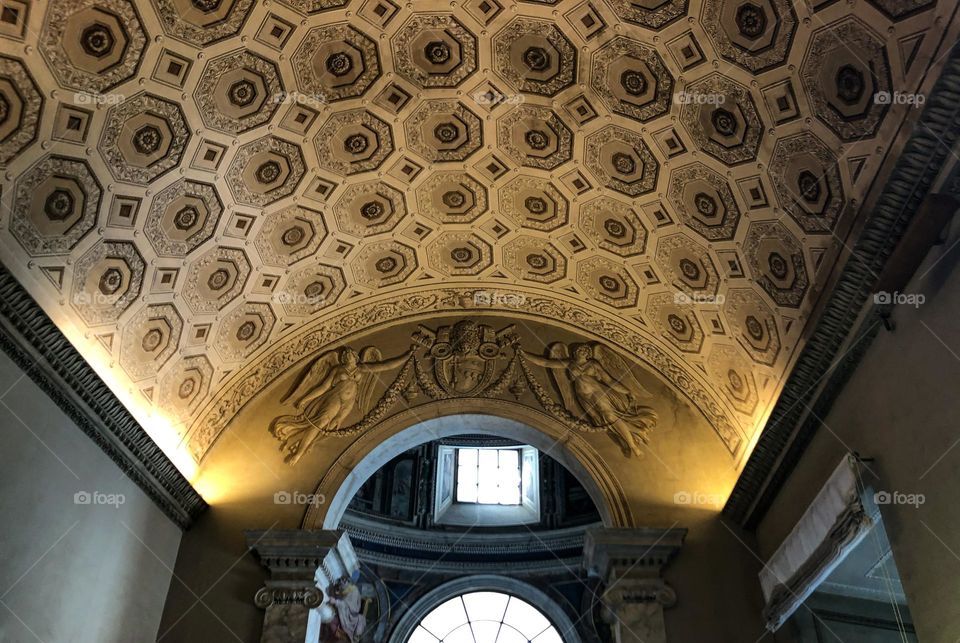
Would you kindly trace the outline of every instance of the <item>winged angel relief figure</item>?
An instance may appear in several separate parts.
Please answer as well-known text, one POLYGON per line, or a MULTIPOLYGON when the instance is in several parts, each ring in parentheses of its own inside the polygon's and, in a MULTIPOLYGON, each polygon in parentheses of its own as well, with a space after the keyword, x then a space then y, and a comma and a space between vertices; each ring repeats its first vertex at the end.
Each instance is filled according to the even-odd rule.
POLYGON ((375 373, 395 369, 406 361, 416 347, 411 347, 408 352, 385 361, 376 347, 366 347, 358 353, 349 346, 322 354, 303 370, 291 388, 281 399, 281 404, 293 398, 298 414, 281 416, 272 421, 270 433, 281 441, 281 450, 286 453, 285 462, 292 464, 298 461, 311 447, 321 434, 334 434, 342 429, 347 418, 355 408, 365 413, 371 407, 375 373))
POLYGON ((636 379, 625 362, 611 350, 599 343, 566 345, 562 343, 552 343, 548 348, 546 357, 522 351, 527 360, 548 370, 568 412, 575 417, 585 418, 595 427, 608 429, 627 457, 642 454, 641 445, 648 443, 648 434, 657 424, 657 413, 650 407, 640 405, 638 401, 653 397, 636 379))

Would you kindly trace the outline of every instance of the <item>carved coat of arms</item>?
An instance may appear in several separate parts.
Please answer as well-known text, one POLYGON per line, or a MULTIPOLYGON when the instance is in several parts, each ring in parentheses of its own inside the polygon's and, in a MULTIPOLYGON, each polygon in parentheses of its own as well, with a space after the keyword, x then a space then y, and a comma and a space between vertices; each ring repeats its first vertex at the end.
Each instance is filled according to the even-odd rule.
POLYGON ((442 327, 435 331, 420 325, 414 337, 414 341, 428 348, 428 354, 433 366, 432 372, 437 385, 448 395, 463 396, 479 393, 490 385, 498 374, 496 364, 504 346, 514 337, 514 325, 497 331, 490 326, 463 319, 452 326, 442 327))

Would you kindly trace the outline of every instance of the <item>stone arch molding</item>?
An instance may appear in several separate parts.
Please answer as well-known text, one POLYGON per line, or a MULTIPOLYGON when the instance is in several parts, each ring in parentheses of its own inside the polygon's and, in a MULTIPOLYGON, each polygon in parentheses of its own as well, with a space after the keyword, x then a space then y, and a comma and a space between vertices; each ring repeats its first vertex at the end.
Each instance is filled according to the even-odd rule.
POLYGON ((449 400, 405 411, 377 425, 376 429, 362 435, 348 447, 322 477, 314 493, 326 499, 326 503, 310 505, 302 525, 304 529, 337 529, 350 501, 363 483, 381 467, 404 451, 429 441, 466 433, 486 433, 527 443, 550 455, 570 471, 585 488, 598 510, 605 527, 633 527, 633 517, 623 489, 616 478, 599 455, 584 439, 544 413, 513 403, 492 402, 488 400, 449 400))
MULTIPOLYGON (((220 395, 199 413, 186 438, 191 455, 200 463, 232 420, 247 403, 293 369, 302 369, 319 355, 348 344, 358 350, 365 337, 400 324, 421 321, 432 330, 468 318, 482 322, 485 317, 508 316, 519 324, 532 323, 544 325, 597 342, 631 365, 637 364, 655 375, 692 404, 707 420, 733 458, 738 458, 751 431, 744 428, 743 420, 709 380, 699 374, 641 326, 623 318, 609 316, 560 294, 501 287, 496 290, 469 288, 436 288, 383 297, 374 303, 361 303, 315 321, 271 348, 270 352, 239 370, 222 386, 220 395), (497 302, 488 301, 492 291, 497 298, 497 302)), ((556 406, 554 415, 581 429, 591 428, 566 412, 571 410, 566 398, 561 405, 559 401, 541 400, 540 406, 549 410, 552 402, 556 406)), ((394 410, 402 406, 398 399, 403 391, 394 391, 394 410)), ((385 408, 378 418, 387 417, 385 408)))

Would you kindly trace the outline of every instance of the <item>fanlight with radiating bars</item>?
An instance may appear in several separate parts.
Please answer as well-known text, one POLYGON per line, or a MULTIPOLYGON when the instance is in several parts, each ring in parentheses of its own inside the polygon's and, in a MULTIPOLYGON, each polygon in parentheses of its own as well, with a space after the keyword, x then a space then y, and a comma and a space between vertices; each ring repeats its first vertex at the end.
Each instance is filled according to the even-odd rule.
POLYGON ((534 606, 516 597, 498 592, 473 592, 459 595, 438 605, 423 618, 406 643, 562 643, 563 639, 549 620, 534 606))

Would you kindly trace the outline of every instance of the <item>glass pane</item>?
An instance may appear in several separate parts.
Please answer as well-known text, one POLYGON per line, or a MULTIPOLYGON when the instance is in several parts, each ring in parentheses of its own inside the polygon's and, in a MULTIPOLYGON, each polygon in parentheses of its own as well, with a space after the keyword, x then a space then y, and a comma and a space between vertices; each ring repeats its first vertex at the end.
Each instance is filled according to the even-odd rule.
POLYGON ((527 643, 528 638, 516 629, 505 623, 501 628, 497 641, 497 643, 527 643))
POLYGON ((471 486, 476 485, 477 479, 477 471, 476 467, 464 467, 459 470, 458 484, 471 486))
POLYGON ((495 474, 481 474, 481 478, 478 482, 478 502, 485 504, 498 504, 500 495, 499 492, 499 486, 497 478, 495 474))
POLYGON ((495 474, 498 464, 498 452, 494 449, 483 449, 478 452, 478 459, 481 477, 490 474, 495 474))
POLYGON ((492 592, 477 592, 469 594, 463 595, 463 600, 466 606, 467 613, 471 621, 491 620, 499 623, 503 617, 509 598, 506 594, 492 592))
POLYGON ((476 467, 477 463, 477 449, 458 449, 458 465, 462 467, 468 466, 472 467, 476 467))
POLYGON ((457 501, 465 503, 477 503, 478 499, 477 494, 477 489, 476 485, 465 485, 461 483, 457 488, 457 501))
POLYGON ((433 635, 429 633, 422 627, 418 626, 409 639, 407 643, 437 643, 438 640, 433 635))
POLYGON ((464 624, 447 635, 444 639, 444 643, 474 643, 473 633, 469 624, 464 624))
POLYGON ((495 643, 501 627, 499 619, 495 621, 471 621, 471 626, 477 643, 495 643))
POLYGON ((421 623, 423 627, 438 637, 445 638, 447 634, 457 627, 466 623, 467 619, 461 598, 459 596, 441 604, 426 616, 421 623))
POLYGON ((519 488, 520 480, 520 468, 519 451, 514 449, 508 450, 501 450, 499 455, 500 469, 500 483, 501 491, 499 495, 499 503, 506 505, 516 505, 520 503, 520 492, 519 488))
POLYGON ((534 607, 514 597, 512 597, 507 607, 507 611, 504 619, 504 623, 514 626, 528 639, 530 639, 541 633, 545 628, 549 626, 549 621, 534 607))

